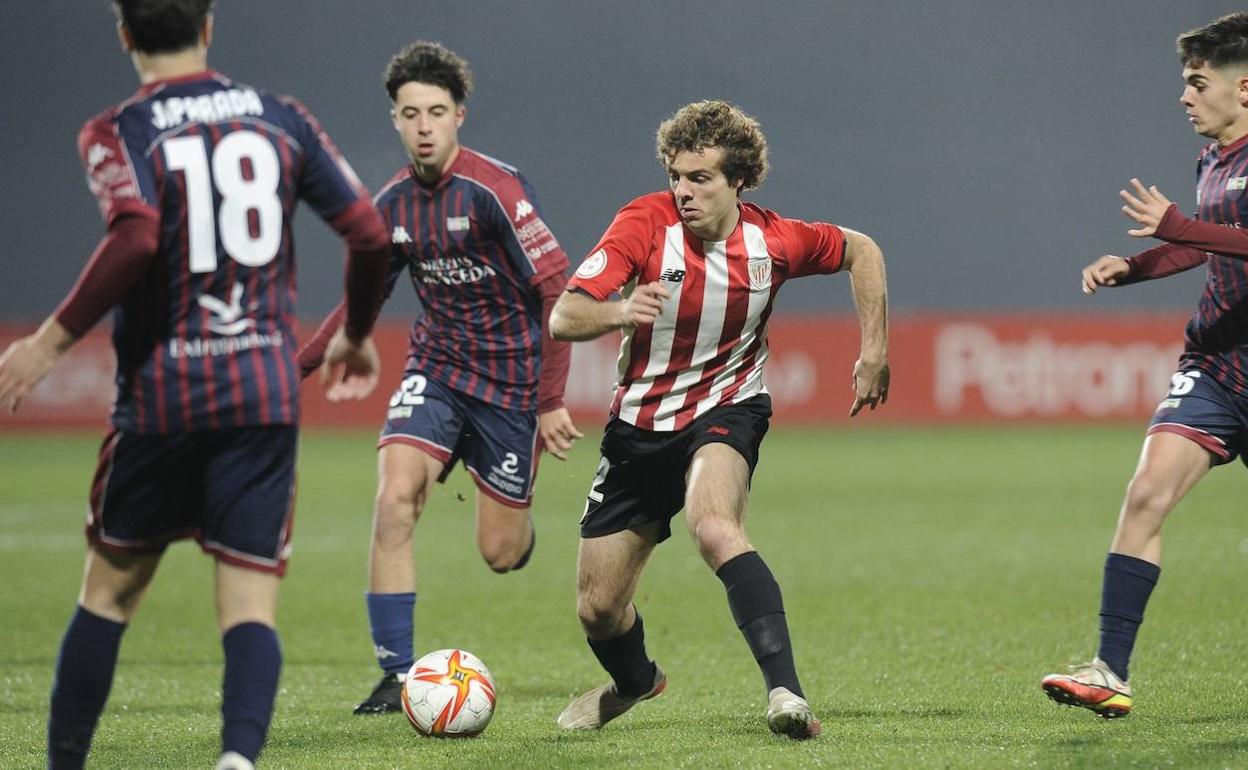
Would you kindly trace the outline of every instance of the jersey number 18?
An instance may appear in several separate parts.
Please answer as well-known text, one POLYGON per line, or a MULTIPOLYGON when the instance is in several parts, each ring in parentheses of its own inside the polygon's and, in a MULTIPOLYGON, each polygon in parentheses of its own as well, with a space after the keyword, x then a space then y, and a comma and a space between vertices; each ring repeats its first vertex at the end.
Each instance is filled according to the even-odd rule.
POLYGON ((268 263, 275 257, 281 241, 283 209, 277 194, 280 164, 275 149, 267 139, 252 131, 241 130, 227 134, 211 151, 211 164, 203 136, 182 136, 164 142, 165 156, 169 170, 184 172, 188 228, 189 265, 192 273, 214 272, 217 267, 217 232, 227 255, 242 265, 257 267, 268 263), (214 213, 213 184, 221 197, 220 209, 214 213), (244 177, 243 161, 251 166, 250 178, 244 177), (256 230, 253 236, 250 214, 256 213, 256 230))

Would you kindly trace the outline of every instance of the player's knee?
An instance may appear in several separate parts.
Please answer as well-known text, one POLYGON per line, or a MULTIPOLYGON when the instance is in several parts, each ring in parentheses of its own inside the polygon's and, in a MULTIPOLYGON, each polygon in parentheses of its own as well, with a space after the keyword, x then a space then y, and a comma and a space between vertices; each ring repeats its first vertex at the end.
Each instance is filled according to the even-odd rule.
POLYGON ((515 568, 525 554, 526 544, 523 532, 516 536, 495 534, 481 539, 478 545, 482 557, 493 572, 501 574, 508 572, 515 568))
POLYGON ((740 551, 739 545, 745 540, 744 532, 738 523, 719 517, 707 515, 694 516, 687 519, 688 528, 701 554, 708 560, 713 560, 717 555, 730 551, 740 551))
POLYGON ((620 606, 610 603, 594 600, 587 596, 579 596, 577 606, 578 617, 585 632, 592 638, 609 638, 618 630, 626 605, 620 606))
POLYGON ((425 497, 422 491, 406 485, 394 485, 384 484, 379 488, 375 503, 375 514, 374 531, 375 539, 381 544, 405 544, 409 539, 422 510, 425 497))
POLYGON ((1127 519, 1155 519, 1164 516, 1177 501, 1173 485, 1167 483, 1153 474, 1145 472, 1135 475, 1128 485, 1123 514, 1127 519))

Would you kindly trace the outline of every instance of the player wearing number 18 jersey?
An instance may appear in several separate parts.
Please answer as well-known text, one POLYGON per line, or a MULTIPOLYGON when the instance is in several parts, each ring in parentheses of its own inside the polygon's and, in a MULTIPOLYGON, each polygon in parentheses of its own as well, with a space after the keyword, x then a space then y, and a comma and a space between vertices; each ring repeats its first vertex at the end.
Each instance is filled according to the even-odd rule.
POLYGON ((347 343, 340 354, 354 376, 376 377, 376 356, 367 337, 385 278, 385 231, 366 193, 312 115, 293 99, 275 97, 206 68, 212 28, 209 0, 122 0, 116 3, 122 47, 131 54, 142 85, 134 96, 87 122, 79 137, 80 154, 108 231, 73 290, 37 333, 14 343, 0 358, 0 407, 14 408, 68 347, 111 308, 118 365, 116 402, 91 493, 87 529, 89 544, 79 608, 65 633, 53 687, 48 733, 49 766, 82 767, 109 690, 120 640, 169 542, 192 535, 217 561, 218 618, 224 651, 222 768, 249 768, 263 747, 282 659, 274 626, 277 585, 288 555, 293 506, 298 386, 293 325, 296 279, 290 220, 301 198, 340 233, 351 249, 347 272, 347 343))

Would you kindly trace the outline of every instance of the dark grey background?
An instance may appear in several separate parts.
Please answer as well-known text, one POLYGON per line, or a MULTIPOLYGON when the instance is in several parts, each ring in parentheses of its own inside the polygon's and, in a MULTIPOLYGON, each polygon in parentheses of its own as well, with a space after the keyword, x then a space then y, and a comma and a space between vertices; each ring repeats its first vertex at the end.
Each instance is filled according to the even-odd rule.
MULTIPOLYGON (((1150 245, 1130 238, 1115 194, 1133 174, 1157 184, 1186 210, 1193 209, 1194 159, 1204 140, 1193 134, 1177 101, 1182 86, 1172 42, 1178 33, 1242 8, 1224 0, 1143 0, 1032 2, 1017 0, 802 2, 614 2, 555 0, 504 2, 292 1, 218 2, 212 65, 239 80, 300 97, 317 114, 365 182, 375 190, 406 160, 389 123, 380 72, 392 52, 415 38, 439 39, 472 62, 478 83, 460 140, 519 166, 536 186, 548 220, 576 265, 623 203, 666 182, 653 154, 653 132, 659 120, 688 100, 729 98, 759 118, 771 142, 772 176, 750 198, 789 216, 835 221, 873 235, 885 250, 895 311, 1188 309, 1199 294, 1203 272, 1084 299, 1077 291, 1078 268, 1101 252, 1128 254, 1150 245)), ((5 4, 0 33, 2 185, 0 319, 40 319, 58 303, 103 230, 73 147, 83 120, 134 92, 136 76, 119 49, 105 0, 16 0, 5 4)), ((333 305, 339 292, 341 255, 334 236, 305 210, 298 225, 302 313, 314 317, 333 305)), ((826 281, 803 281, 785 287, 782 310, 849 309, 848 292, 826 281)), ((411 292, 403 290, 387 312, 411 314, 411 292)))

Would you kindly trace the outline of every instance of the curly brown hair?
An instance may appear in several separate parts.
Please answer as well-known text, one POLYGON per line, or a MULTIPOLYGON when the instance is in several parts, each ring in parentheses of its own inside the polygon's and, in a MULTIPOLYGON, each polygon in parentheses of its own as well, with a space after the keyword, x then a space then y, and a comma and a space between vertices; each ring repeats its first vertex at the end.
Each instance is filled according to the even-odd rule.
POLYGON ((767 143, 758 121, 730 103, 716 99, 687 104, 661 123, 656 133, 656 155, 665 168, 680 151, 699 152, 712 147, 720 148, 724 153, 721 170, 730 181, 742 183, 741 190, 759 187, 768 172, 767 143))
POLYGON ((385 87, 392 101, 395 99, 398 89, 407 82, 415 82, 442 87, 448 91, 456 104, 462 104, 473 89, 473 76, 467 62, 456 53, 436 42, 416 41, 401 50, 391 58, 383 75, 385 87))

